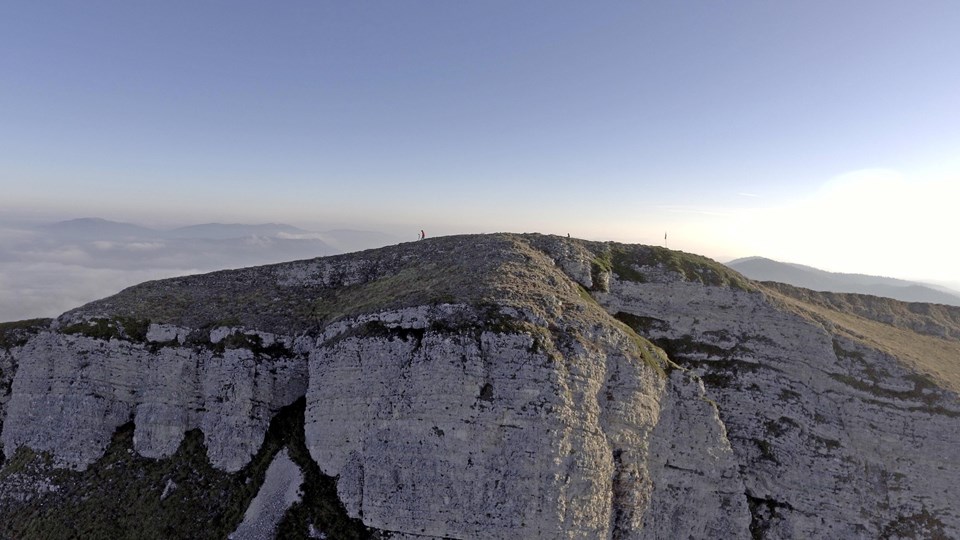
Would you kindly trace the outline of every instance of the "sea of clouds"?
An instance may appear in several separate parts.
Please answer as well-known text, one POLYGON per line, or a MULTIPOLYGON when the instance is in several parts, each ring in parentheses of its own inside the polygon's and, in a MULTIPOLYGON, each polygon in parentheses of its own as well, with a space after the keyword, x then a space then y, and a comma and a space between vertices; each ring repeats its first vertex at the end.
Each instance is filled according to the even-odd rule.
POLYGON ((342 230, 323 232, 306 231, 285 225, 233 225, 211 224, 164 231, 94 219, 85 219, 42 225, 0 224, 0 321, 11 321, 39 317, 54 317, 68 310, 145 281, 191 274, 324 256, 396 243, 396 239, 381 233, 342 230))

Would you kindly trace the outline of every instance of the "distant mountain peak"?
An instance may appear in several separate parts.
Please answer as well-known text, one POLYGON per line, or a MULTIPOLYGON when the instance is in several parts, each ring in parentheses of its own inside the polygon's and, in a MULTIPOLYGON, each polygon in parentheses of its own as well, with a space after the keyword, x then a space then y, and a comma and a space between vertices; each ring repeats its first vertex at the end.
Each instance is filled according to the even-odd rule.
POLYGON ((960 293, 946 290, 941 287, 900 279, 862 274, 831 272, 800 264, 782 262, 762 257, 755 256, 736 259, 725 264, 752 280, 777 282, 818 291, 863 294, 891 298, 908 302, 922 302, 960 306, 960 293))
POLYGON ((39 229, 59 234, 63 234, 71 236, 81 236, 93 238, 102 238, 140 236, 153 236, 157 234, 156 230, 130 223, 114 221, 96 217, 84 217, 57 222, 39 227, 39 229))
POLYGON ((167 232, 167 236, 176 237, 219 239, 239 238, 253 236, 273 236, 279 233, 305 233, 309 231, 285 224, 273 223, 258 224, 218 223, 205 223, 203 224, 191 225, 177 228, 167 232))
POLYGON ((82 217, 61 221, 46 225, 46 227, 74 226, 93 225, 114 225, 134 227, 143 227, 131 223, 115 221, 97 217, 82 217))

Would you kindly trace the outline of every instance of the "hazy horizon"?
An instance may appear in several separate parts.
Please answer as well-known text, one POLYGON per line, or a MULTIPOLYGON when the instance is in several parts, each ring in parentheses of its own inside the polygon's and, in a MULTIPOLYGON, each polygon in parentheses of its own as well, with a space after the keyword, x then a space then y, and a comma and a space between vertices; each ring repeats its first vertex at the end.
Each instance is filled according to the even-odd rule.
MULTIPOLYGON (((149 280, 331 255, 416 240, 420 231, 408 230, 401 236, 374 230, 344 229, 313 230, 280 223, 252 224, 189 223, 160 228, 134 222, 123 222, 86 217, 54 222, 0 223, 0 322, 39 317, 52 317, 88 302, 114 294, 124 288, 149 280)), ((960 283, 939 283, 959 295, 960 283)), ((428 237, 445 235, 431 232, 428 237)))
MULTIPOLYGON (((411 240, 421 228, 434 235, 503 231, 552 233, 590 239, 663 245, 720 260, 756 255, 833 271, 960 285, 955 212, 960 196, 960 71, 953 66, 960 43, 960 4, 953 2, 790 3, 742 2, 727 4, 524 2, 264 3, 195 3, 176 0, 159 4, 46 2, 9 5, 0 21, 0 188, 0 225, 7 229, 89 216, 162 228, 201 223, 284 223, 310 230, 353 229, 378 231, 411 240)), ((17 244, 16 253, 0 244, 0 261, 45 249, 17 244)), ((21 284, 7 276, 2 287, 21 284)))
MULTIPOLYGON (((829 272, 872 275, 929 283, 942 283, 960 290, 960 274, 948 274, 954 279, 938 279, 934 277, 938 272, 916 275, 877 272, 875 268, 869 268, 866 263, 858 266, 855 262, 852 267, 839 266, 828 261, 824 264, 792 257, 778 258, 768 253, 750 252, 727 253, 716 249, 694 250, 685 244, 688 239, 668 230, 655 231, 651 228, 644 234, 635 234, 633 238, 622 238, 618 235, 577 235, 561 227, 551 230, 517 229, 513 230, 477 227, 471 228, 451 226, 426 229, 428 237, 464 234, 482 234, 499 232, 552 234, 562 236, 569 234, 577 238, 594 241, 612 241, 660 246, 705 256, 724 263, 743 258, 758 257, 770 259, 779 262, 809 266, 829 272)), ((218 221, 201 217, 193 220, 173 219, 138 220, 116 216, 69 214, 62 215, 34 213, 30 215, 13 216, 9 214, 0 219, 0 230, 21 227, 38 227, 78 220, 91 219, 130 224, 162 231, 201 225, 239 225, 243 226, 276 224, 287 225, 312 232, 335 231, 339 230, 381 233, 395 237, 398 242, 416 240, 421 230, 416 223, 403 224, 354 221, 312 220, 284 220, 280 218, 260 221, 225 220, 218 221)))

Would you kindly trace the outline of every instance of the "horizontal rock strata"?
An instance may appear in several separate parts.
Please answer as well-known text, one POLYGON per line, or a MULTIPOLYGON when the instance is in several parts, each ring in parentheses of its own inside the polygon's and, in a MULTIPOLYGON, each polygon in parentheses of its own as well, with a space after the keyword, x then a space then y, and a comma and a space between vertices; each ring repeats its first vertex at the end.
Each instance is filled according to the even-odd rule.
POLYGON ((132 419, 136 424, 135 449, 146 457, 167 457, 175 451, 187 430, 199 428, 203 431, 212 464, 229 471, 239 470, 258 449, 273 413, 302 395, 307 385, 306 363, 295 355, 277 358, 260 356, 248 349, 238 348, 219 352, 203 348, 165 344, 159 347, 116 339, 105 340, 79 335, 43 332, 18 351, 19 366, 7 409, 2 436, 4 451, 9 458, 20 445, 51 453, 58 464, 82 470, 101 455, 116 428, 132 419))

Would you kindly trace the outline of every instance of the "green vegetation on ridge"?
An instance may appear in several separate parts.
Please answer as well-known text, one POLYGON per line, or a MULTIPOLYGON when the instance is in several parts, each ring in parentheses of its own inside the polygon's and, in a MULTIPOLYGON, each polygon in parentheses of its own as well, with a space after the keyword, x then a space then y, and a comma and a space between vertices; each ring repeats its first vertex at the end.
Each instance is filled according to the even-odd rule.
POLYGON ((41 331, 49 327, 53 319, 43 318, 38 318, 11 322, 0 323, 0 349, 8 350, 14 347, 22 346, 31 337, 41 331))

